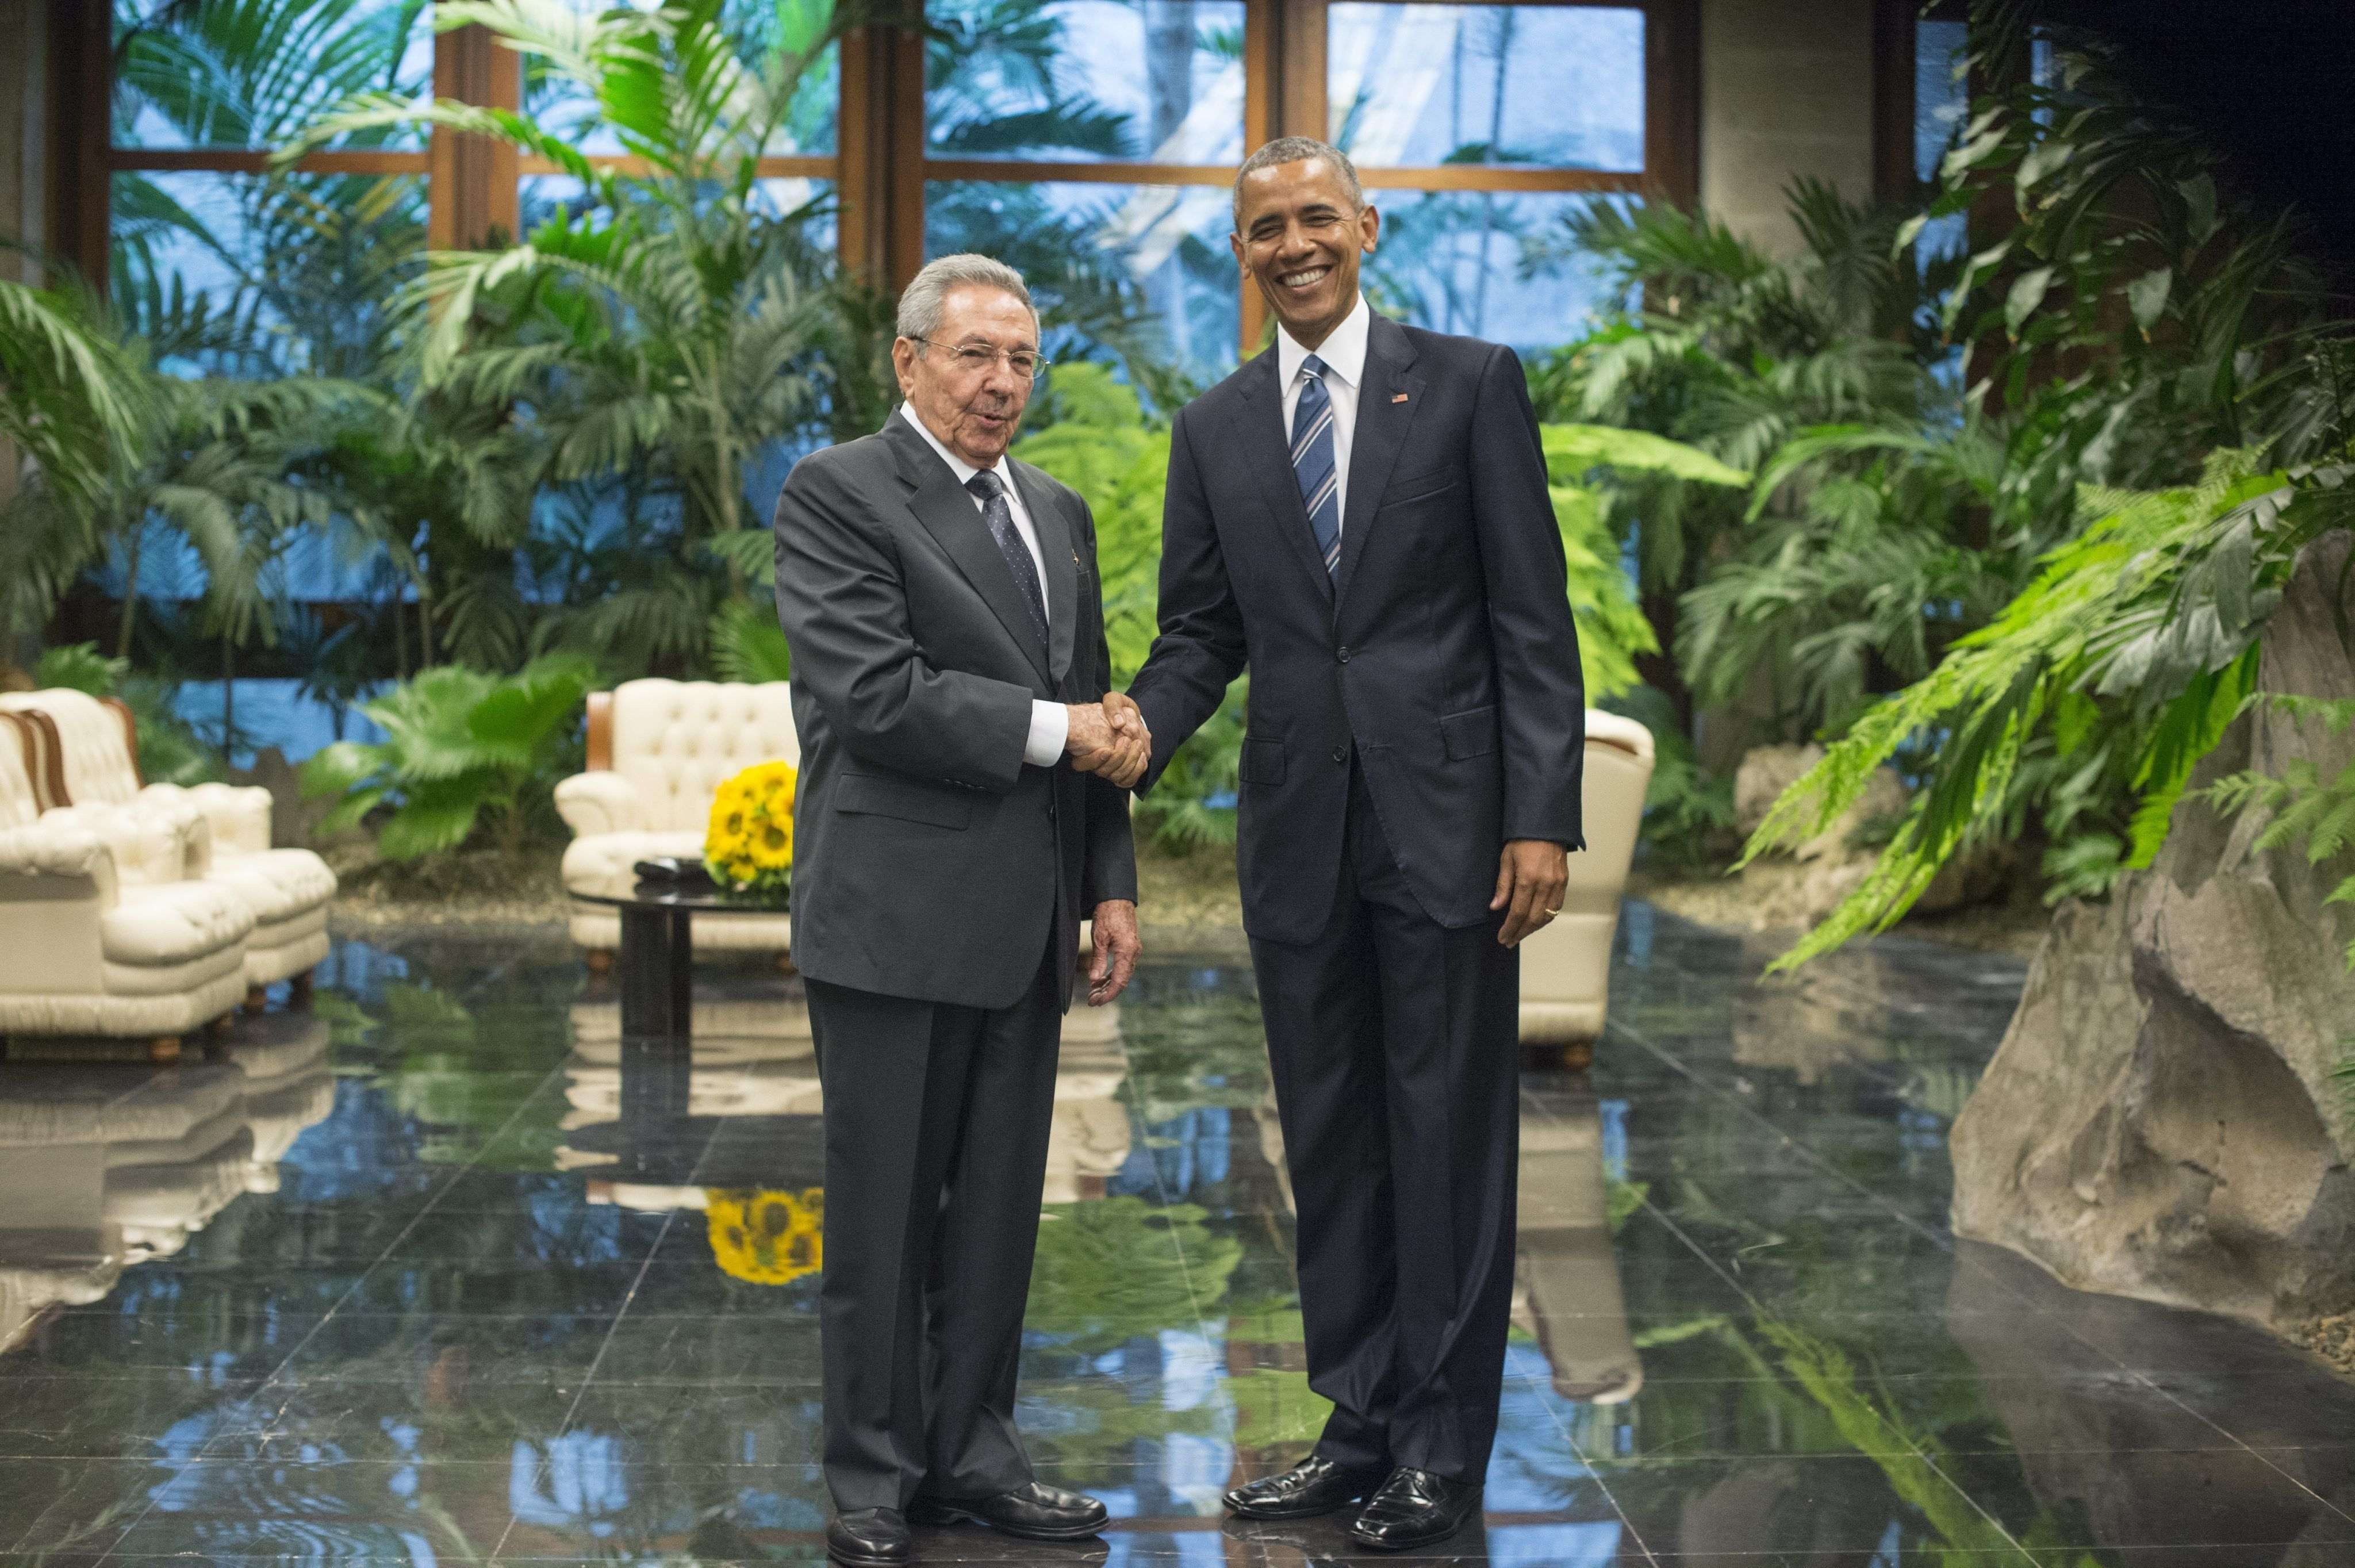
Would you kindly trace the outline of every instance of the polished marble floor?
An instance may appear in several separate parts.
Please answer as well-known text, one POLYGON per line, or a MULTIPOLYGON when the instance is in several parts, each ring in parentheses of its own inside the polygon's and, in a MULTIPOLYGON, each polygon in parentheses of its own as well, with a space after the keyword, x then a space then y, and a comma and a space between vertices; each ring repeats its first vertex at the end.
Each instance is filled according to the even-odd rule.
MULTIPOLYGON (((786 983, 755 967, 703 972, 691 1072, 621 1042, 617 1010, 559 944, 445 938, 338 944, 313 1012, 243 1021, 224 1058, 172 1068, 6 1061, 0 1073, 0 1563, 812 1563, 821 1560, 815 1313, 822 1170, 805 1020, 786 983)), ((2004 1028, 2021 976, 2018 964, 1893 939, 1828 962, 1794 986, 1755 982, 1769 951, 1631 905, 1620 932, 1610 1031, 1590 1078, 1525 1077, 1519 1280, 1508 1392, 1482 1526, 1409 1561, 1501 1564, 2113 1565, 2355 1565, 2355 1388, 2235 1324, 2062 1290, 2015 1258, 1949 1237, 1945 1129, 2004 1028)), ((1321 1417, 1303 1375, 1286 1185, 1247 970, 1158 961, 1112 1019, 1086 1016, 1065 1042, 1020 1413, 1043 1476, 1105 1497, 1116 1520, 1100 1542, 1041 1549, 970 1531, 922 1532, 924 1561, 1282 1565, 1357 1563, 1337 1521, 1249 1528, 1220 1519, 1220 1491, 1297 1457, 1321 1417)))

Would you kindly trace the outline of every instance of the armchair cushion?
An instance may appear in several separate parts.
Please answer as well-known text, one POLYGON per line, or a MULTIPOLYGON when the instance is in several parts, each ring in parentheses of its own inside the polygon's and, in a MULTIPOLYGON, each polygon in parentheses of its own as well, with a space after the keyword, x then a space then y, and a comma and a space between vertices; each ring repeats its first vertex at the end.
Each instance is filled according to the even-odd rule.
POLYGON ((218 861, 205 880, 208 886, 217 886, 234 894, 250 908, 260 926, 267 928, 322 912, 338 886, 333 870, 314 852, 301 849, 273 849, 256 854, 240 854, 218 861))
POLYGON ((214 850, 220 855, 266 852, 271 848, 272 799, 268 789, 212 782, 186 787, 167 784, 149 784, 137 796, 142 803, 152 801, 195 810, 209 823, 214 850))
POLYGON ((647 829, 703 832, 718 786, 746 767, 777 758, 798 763, 799 748, 787 683, 681 682, 652 677, 623 683, 612 695, 611 771, 636 785, 642 805, 637 825, 647 829))
POLYGON ((181 882, 136 888, 100 917, 101 953, 110 965, 151 967, 186 964, 222 950, 233 950, 255 929, 254 914, 232 892, 208 882, 181 882))
POLYGON ((161 801, 59 807, 43 814, 42 822, 84 828, 108 844, 123 882, 132 884, 168 882, 202 877, 210 862, 211 828, 204 816, 189 805, 161 801))
POLYGON ((575 839, 565 850, 559 871, 567 891, 599 896, 627 896, 635 883, 634 864, 644 859, 670 856, 699 859, 703 852, 705 834, 699 829, 693 832, 623 831, 601 833, 575 839))
POLYGON ((568 777, 559 783, 554 791, 555 803, 561 816, 576 837, 638 830, 647 827, 645 803, 636 784, 629 778, 610 771, 594 771, 568 777))
POLYGON ((124 804, 139 795, 140 783, 124 720, 118 711, 80 691, 63 688, 0 696, 0 709, 39 711, 52 720, 58 736, 67 796, 72 805, 124 804))

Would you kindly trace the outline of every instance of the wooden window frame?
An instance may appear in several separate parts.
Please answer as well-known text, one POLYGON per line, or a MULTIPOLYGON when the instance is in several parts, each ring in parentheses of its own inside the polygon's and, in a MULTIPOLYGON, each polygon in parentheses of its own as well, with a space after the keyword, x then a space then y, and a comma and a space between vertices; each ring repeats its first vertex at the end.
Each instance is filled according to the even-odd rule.
MULTIPOLYGON (((1632 173, 1519 165, 1359 166, 1361 183, 1373 189, 1569 193, 1620 191, 1691 205, 1698 191, 1699 0, 1509 0, 1515 4, 1638 10, 1645 16, 1645 168, 1632 173)), ((897 71, 915 87, 894 102, 878 128, 889 139, 890 154, 870 166, 890 171, 895 188, 889 194, 907 209, 879 236, 879 245, 845 259, 875 269, 887 287, 901 287, 923 262, 923 190, 928 182, 1088 183, 1175 187, 1228 187, 1234 176, 1231 165, 1028 159, 936 159, 926 155, 922 37, 902 31, 897 71)), ((1283 134, 1328 136, 1328 0, 1245 0, 1243 143, 1248 149, 1283 134)), ((1241 280, 1240 355, 1249 357, 1264 341, 1267 314, 1258 292, 1241 280)), ((1485 5, 1499 0, 1434 0, 1444 4, 1485 5)))
MULTIPOLYGON (((834 155, 762 158, 761 176, 833 180, 837 195, 839 255, 846 266, 889 291, 902 286, 924 262, 925 189, 929 181, 1076 182, 1182 187, 1228 186, 1233 172, 1224 165, 929 158, 925 138, 924 35, 913 26, 871 25, 848 31, 841 43, 837 151, 834 155)), ((262 149, 134 149, 112 146, 112 8, 50 0, 55 116, 50 244, 102 290, 109 269, 112 176, 119 171, 266 173, 272 155, 262 149)), ((1360 167, 1363 183, 1375 189, 1557 193, 1622 191, 1691 206, 1699 187, 1699 0, 1514 0, 1510 3, 1638 9, 1645 16, 1645 167, 1636 174, 1510 165, 1360 167)), ((425 149, 314 152, 293 165, 301 172, 423 176, 428 182, 429 243, 448 250, 519 232, 521 178, 559 172, 554 165, 478 137, 433 130, 425 149)), ((1245 0, 1243 142, 1253 148, 1281 134, 1327 135, 1327 0, 1245 0)), ((521 107, 521 59, 478 26, 435 36, 432 81, 436 95, 494 107, 521 107)), ((1264 302, 1241 283, 1241 353, 1251 354, 1265 336, 1264 302)), ((1885 21, 1881 59, 1893 59, 1894 21, 1885 21)), ((596 165, 629 169, 634 159, 600 155, 596 165)), ((1895 106, 1883 96, 1878 123, 1893 127, 1895 106)), ((1497 0, 1435 0, 1438 4, 1489 5, 1497 0)), ((1910 110, 1910 48, 1904 96, 1910 110)))

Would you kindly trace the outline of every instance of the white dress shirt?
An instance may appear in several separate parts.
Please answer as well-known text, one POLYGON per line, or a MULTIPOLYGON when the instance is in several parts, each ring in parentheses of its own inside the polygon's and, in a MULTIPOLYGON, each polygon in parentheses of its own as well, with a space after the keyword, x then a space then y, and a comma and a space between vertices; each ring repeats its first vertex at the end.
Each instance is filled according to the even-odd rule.
MULTIPOLYGON (((1059 763, 1067 750, 1070 713, 1065 704, 1033 699, 1031 720, 1024 752, 1025 763, 1049 768, 1059 763)), ((1036 528, 1003 456, 987 470, 998 479, 1015 527, 1032 560, 1043 599, 1047 580, 1036 528)), ((898 411, 951 469, 961 489, 982 471, 964 460, 934 434, 904 401, 898 411)), ((985 503, 968 491, 978 516, 986 512, 985 503)), ((1359 360, 1362 364, 1362 329, 1359 360)))
POLYGON ((1314 351, 1304 347, 1279 325, 1275 346, 1282 388, 1283 411, 1287 445, 1291 440, 1296 407, 1305 378, 1300 368, 1312 351, 1327 368, 1324 381, 1333 413, 1332 433, 1336 468, 1337 517, 1345 517, 1354 428, 1369 341, 1370 313, 1361 293, 1350 313, 1314 351))

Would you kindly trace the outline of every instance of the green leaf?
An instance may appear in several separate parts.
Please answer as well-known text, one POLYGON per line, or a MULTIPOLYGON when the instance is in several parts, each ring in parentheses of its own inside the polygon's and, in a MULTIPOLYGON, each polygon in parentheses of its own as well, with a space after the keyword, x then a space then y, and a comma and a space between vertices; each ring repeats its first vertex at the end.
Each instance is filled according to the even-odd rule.
POLYGON ((1549 468, 1558 482, 1574 482, 1591 469, 1601 467, 1626 472, 1656 474, 1684 481, 1732 487, 1747 487, 1752 475, 1688 444, 1646 432, 1589 424, 1553 424, 1541 426, 1540 433, 1549 468))
POLYGON ((380 787, 354 790, 346 795, 317 824, 316 831, 322 834, 336 834, 358 827, 371 811, 389 797, 390 791, 380 787))
POLYGON ((2007 326, 2011 335, 2016 337, 2030 315, 2041 305, 2054 277, 2054 267, 2045 266, 2033 269, 2017 278, 2008 294, 2004 315, 2007 326))
POLYGON ((411 792, 380 832, 378 848, 386 859, 403 861, 459 848, 472 833, 479 810, 496 797, 488 775, 479 773, 438 781, 411 792))
POLYGON ((344 795, 383 770, 389 759, 386 747, 347 741, 335 742, 313 754, 299 767, 298 775, 304 795, 314 798, 344 795))
POLYGON ((726 603, 714 614, 710 635, 715 668, 726 680, 753 683, 788 680, 791 673, 791 651, 773 609, 765 604, 738 599, 726 603))
POLYGON ((2188 235, 2193 247, 2200 246, 2212 237, 2220 226, 2217 190, 2212 177, 2204 172, 2183 181, 2178 188, 2186 204, 2188 235))
POLYGON ((2173 269, 2162 267, 2145 273, 2126 284, 2126 293, 2131 312, 2138 328, 2147 336, 2164 311, 2173 282, 2173 269))

